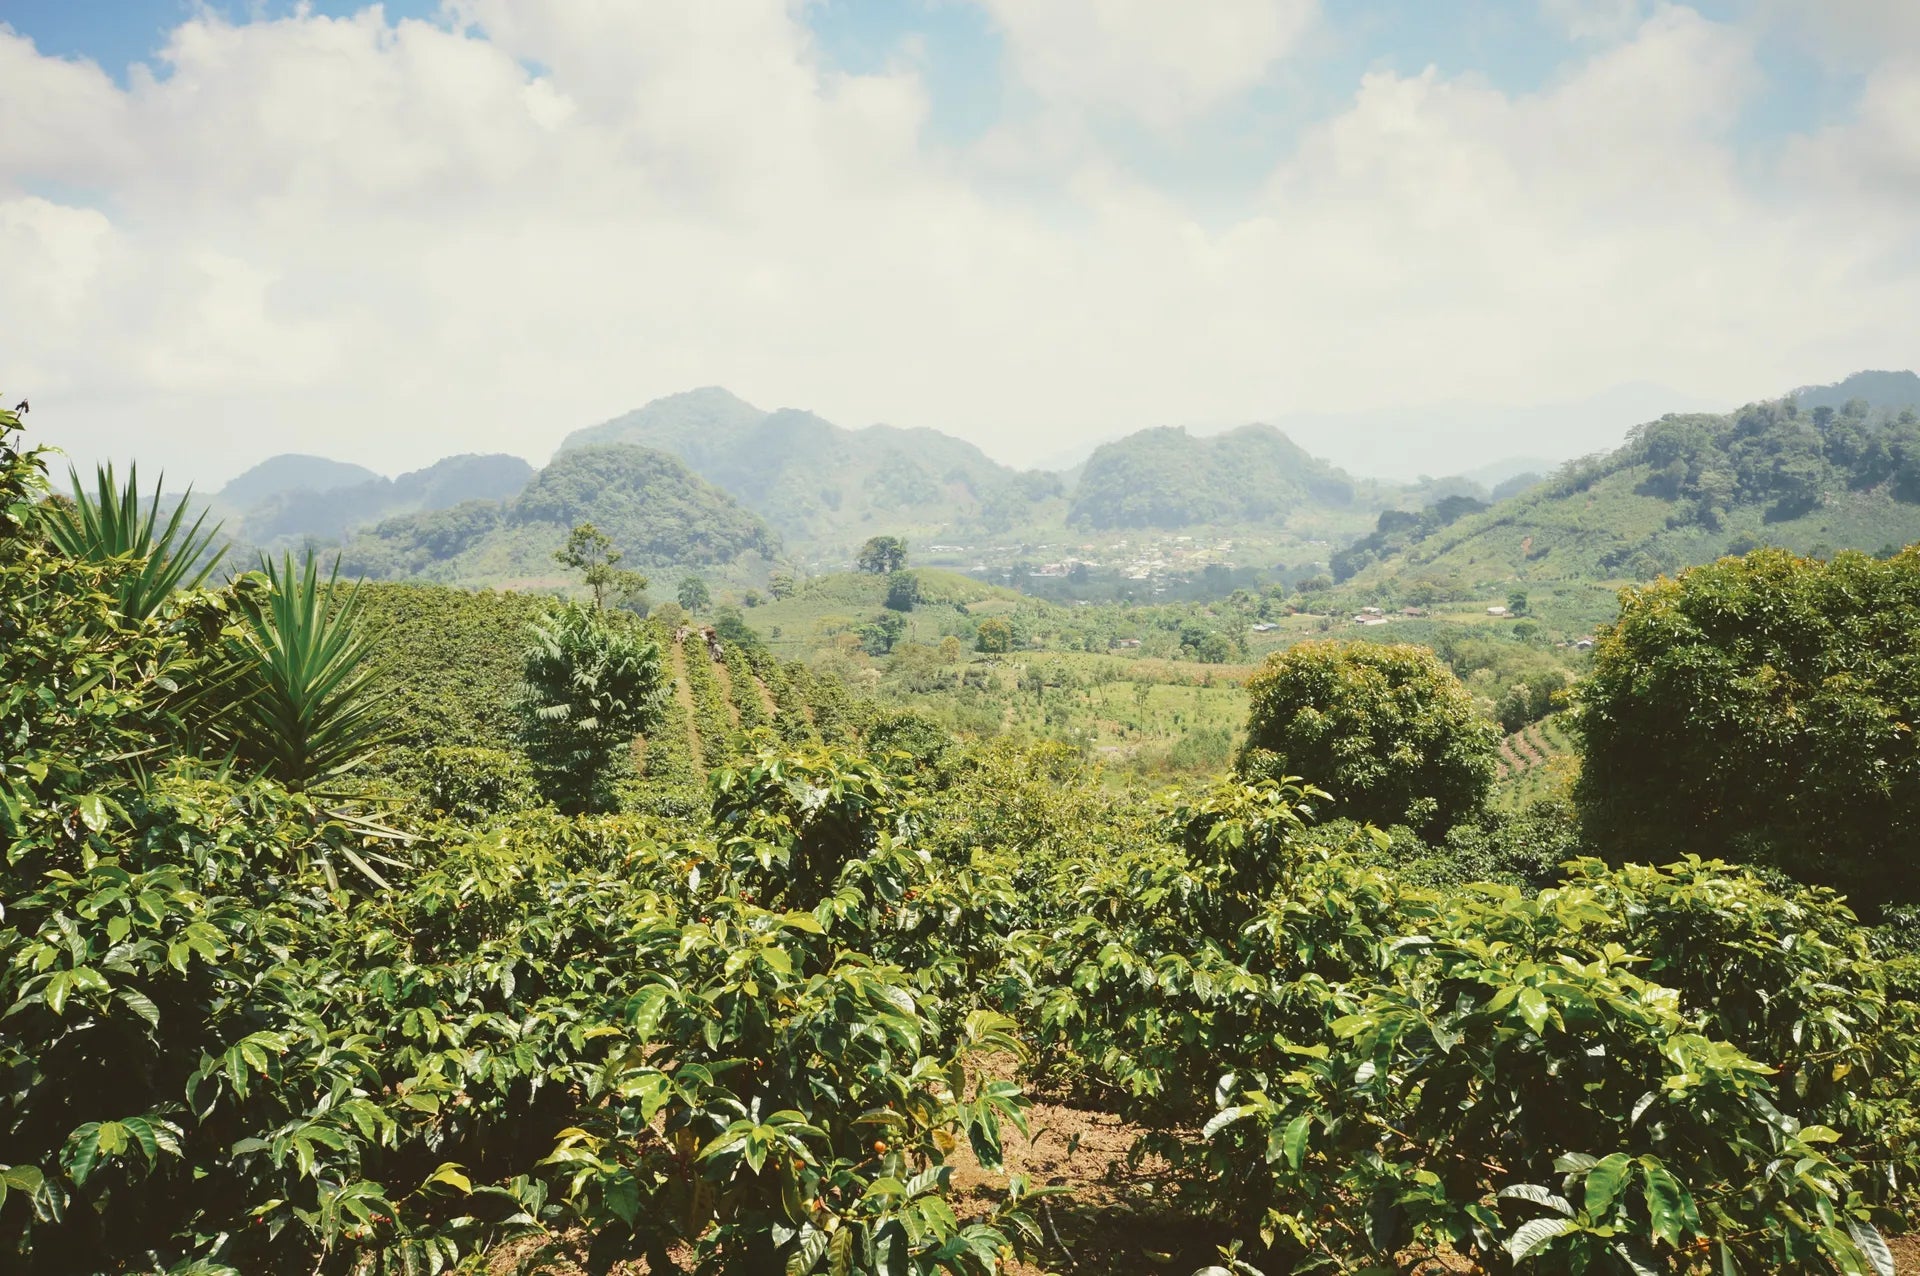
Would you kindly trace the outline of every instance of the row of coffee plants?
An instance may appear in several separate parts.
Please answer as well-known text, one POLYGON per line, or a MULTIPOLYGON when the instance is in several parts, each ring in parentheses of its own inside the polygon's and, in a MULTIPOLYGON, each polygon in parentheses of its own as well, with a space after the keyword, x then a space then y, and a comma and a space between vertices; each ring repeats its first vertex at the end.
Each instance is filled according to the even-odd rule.
POLYGON ((1852 914, 1824 890, 1773 891, 1742 870, 1692 859, 1660 869, 1571 862, 1561 883, 1532 896, 1502 885, 1441 892, 1411 887, 1347 849, 1316 847, 1301 813, 1311 793, 1282 785, 1226 784, 1174 808, 1167 841, 1082 868, 1061 885, 1059 921, 1009 938, 1009 1008, 1029 1009, 1047 1073, 1149 1128, 1146 1146, 1180 1166, 1196 1210, 1258 1240, 1284 1262, 1389 1270, 1406 1248, 1450 1247, 1494 1271, 1891 1272, 1878 1224, 1898 1222, 1920 1168, 1920 969, 1876 957, 1852 914))

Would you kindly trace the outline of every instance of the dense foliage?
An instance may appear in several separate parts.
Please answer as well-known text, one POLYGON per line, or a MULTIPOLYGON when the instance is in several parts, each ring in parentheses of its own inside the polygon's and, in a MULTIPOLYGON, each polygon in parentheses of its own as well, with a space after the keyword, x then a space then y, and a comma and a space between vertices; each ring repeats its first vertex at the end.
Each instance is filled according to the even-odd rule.
POLYGON ((1799 878, 1836 884, 1869 901, 1920 899, 1920 871, 1911 849, 1920 821, 1920 749, 1911 727, 1920 711, 1920 551, 1910 549, 1885 561, 1847 552, 1826 563, 1769 550, 1729 559, 1624 593, 1620 618, 1598 638, 1593 675, 1582 689, 1578 726, 1583 741, 1582 808, 1597 837, 1624 856, 1659 855, 1686 848, 1777 865, 1799 878))
POLYGON ((375 577, 415 576, 448 580, 550 573, 553 554, 563 548, 573 526, 591 522, 632 562, 654 565, 726 564, 746 555, 772 556, 779 541, 758 517, 668 454, 626 445, 606 445, 563 452, 512 498, 503 502, 466 501, 447 508, 386 519, 353 539, 344 551, 347 570, 375 577))
POLYGON ((1494 732, 1474 711, 1472 701, 1456 678, 1429 649, 1403 644, 1308 642, 1272 655, 1248 683, 1250 708, 1241 768, 1253 774, 1302 776, 1333 794, 1326 813, 1384 824, 1408 824, 1421 830, 1443 830, 1478 810, 1486 800, 1494 775, 1494 732))
POLYGON ((1247 426, 1216 436, 1197 438, 1176 427, 1142 431, 1094 450, 1074 491, 1069 522, 1093 528, 1171 528, 1211 523, 1276 521, 1305 503, 1343 505, 1353 500, 1353 484, 1345 475, 1309 454, 1269 426, 1247 426))
POLYGON ((665 681, 659 648, 628 625, 579 604, 564 604, 530 627, 530 643, 523 663, 519 735, 542 791, 559 811, 572 814, 612 806, 614 783, 629 770, 633 738, 650 733, 658 723, 665 681))

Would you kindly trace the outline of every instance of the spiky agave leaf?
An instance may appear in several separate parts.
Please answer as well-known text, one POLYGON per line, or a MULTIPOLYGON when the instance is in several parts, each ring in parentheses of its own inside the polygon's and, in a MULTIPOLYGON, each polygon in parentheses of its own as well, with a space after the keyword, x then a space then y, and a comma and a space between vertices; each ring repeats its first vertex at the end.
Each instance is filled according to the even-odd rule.
POLYGON ((298 568, 289 553, 277 563, 264 557, 261 564, 270 585, 263 599, 247 599, 241 607, 229 653, 237 667, 234 696, 211 715, 214 730, 227 738, 240 758, 298 791, 337 779, 393 736, 374 689, 378 674, 369 637, 358 628, 358 584, 342 588, 337 559, 329 577, 321 579, 318 559, 309 551, 298 568))
POLYGON ((118 567, 117 596, 120 613, 131 621, 150 617, 175 589, 199 587, 211 575, 225 550, 213 548, 220 526, 206 527, 208 513, 204 508, 190 524, 186 520, 191 490, 174 507, 163 525, 159 520, 163 479, 156 482, 150 498, 143 498, 138 485, 137 466, 130 466, 124 484, 117 483, 111 463, 96 468, 95 491, 89 494, 77 471, 71 471, 71 500, 45 502, 41 507, 46 536, 62 553, 79 560, 118 567))

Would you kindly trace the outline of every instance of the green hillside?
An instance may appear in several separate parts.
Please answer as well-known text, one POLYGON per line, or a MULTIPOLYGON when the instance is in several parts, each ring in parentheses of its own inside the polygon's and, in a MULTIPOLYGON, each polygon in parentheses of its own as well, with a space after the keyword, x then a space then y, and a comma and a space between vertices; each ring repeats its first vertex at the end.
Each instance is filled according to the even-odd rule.
POLYGON ((1540 484, 1487 509, 1444 520, 1428 513, 1414 519, 1390 510, 1374 535, 1337 557, 1337 573, 1361 586, 1384 586, 1437 598, 1497 597, 1513 585, 1645 579, 1768 543, 1811 554, 1848 547, 1874 551, 1920 539, 1920 419, 1912 409, 1876 410, 1856 398, 1848 407, 1803 409, 1793 399, 1761 403, 1727 415, 1671 415, 1634 429, 1626 445, 1611 454, 1574 461, 1540 484))
POLYGON ((1002 530, 1043 517, 1048 506, 1063 506, 1058 476, 1012 470, 993 461, 973 445, 933 430, 874 426, 849 431, 808 412, 788 409, 767 413, 715 386, 662 398, 622 417, 572 433, 562 443, 562 455, 592 444, 625 443, 666 450, 763 517, 788 540, 845 549, 879 530, 911 533, 946 527, 1002 530))
POLYGON ((1098 448, 1089 459, 1076 488, 1068 518, 1071 524, 1096 530, 1127 528, 1170 529, 1207 524, 1274 523, 1307 506, 1347 507, 1355 500, 1354 484, 1345 474, 1305 452, 1272 426, 1248 425, 1213 437, 1194 437, 1178 426, 1145 430, 1098 448))
POLYGON ((576 448, 559 456, 510 501, 467 501, 451 508, 388 519, 353 539, 343 551, 343 570, 379 579, 412 577, 459 583, 559 583, 562 573, 552 557, 574 525, 590 521, 611 538, 628 566, 654 571, 686 567, 725 567, 747 559, 758 564, 778 553, 779 540, 755 514, 663 452, 624 444, 576 448))
POLYGON ((307 536, 329 541, 390 517, 448 509, 470 500, 505 501, 522 491, 536 471, 522 458, 501 454, 465 454, 445 458, 430 466, 390 479, 379 475, 351 485, 315 489, 311 487, 275 492, 242 513, 229 529, 260 546, 307 536))

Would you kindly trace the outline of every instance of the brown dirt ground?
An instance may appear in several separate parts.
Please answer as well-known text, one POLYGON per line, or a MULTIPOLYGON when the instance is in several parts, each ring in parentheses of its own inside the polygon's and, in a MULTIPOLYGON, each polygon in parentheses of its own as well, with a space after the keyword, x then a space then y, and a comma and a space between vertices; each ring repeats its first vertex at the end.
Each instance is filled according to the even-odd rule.
MULTIPOLYGON (((1180 1212, 1169 1197, 1168 1166, 1152 1158, 1131 1164, 1128 1156, 1140 1132, 1115 1116, 1038 1101, 1028 1112, 1031 1139, 1009 1130, 1004 1144, 1005 1172, 987 1173, 963 1145, 954 1158, 953 1205, 961 1219, 984 1218, 1003 1198, 1010 1174, 1026 1174, 1032 1187, 1064 1188, 1037 1209, 1044 1235, 1044 1251, 1009 1269, 1009 1276, 1186 1276, 1215 1261, 1224 1236, 1180 1212)), ((577 1236, 552 1240, 528 1238, 501 1248, 488 1266, 489 1276, 584 1276, 584 1247, 577 1236)), ((1479 1270, 1457 1254, 1402 1254, 1396 1263, 1403 1276, 1447 1276, 1479 1270)), ((1920 1276, 1920 1235, 1890 1239, 1897 1276, 1920 1276)), ((614 1276, 642 1276, 649 1267, 642 1261, 616 1266, 614 1276)))
MULTIPOLYGON (((1044 1251, 1008 1269, 1008 1276, 1185 1276, 1216 1261, 1225 1235, 1179 1212, 1168 1198, 1167 1165, 1151 1158, 1130 1165, 1128 1156, 1140 1131, 1114 1116, 1055 1104, 1037 1103, 1028 1111, 1030 1140, 1008 1129, 1004 1146, 1005 1172, 985 1172, 964 1145, 955 1155, 952 1204, 962 1220, 985 1218, 1004 1196, 1010 1174, 1025 1174, 1033 1187, 1065 1188, 1037 1209, 1044 1235, 1044 1251)), ((555 1238, 528 1237, 499 1248, 488 1265, 489 1276, 585 1276, 583 1238, 572 1235, 555 1238)), ((1402 1265, 1407 1276, 1438 1276, 1472 1269, 1456 1260, 1408 1255, 1402 1265)), ((650 1269, 643 1260, 615 1266, 615 1276, 641 1276, 650 1269)), ((690 1263, 691 1255, 677 1252, 675 1259, 690 1263)))

